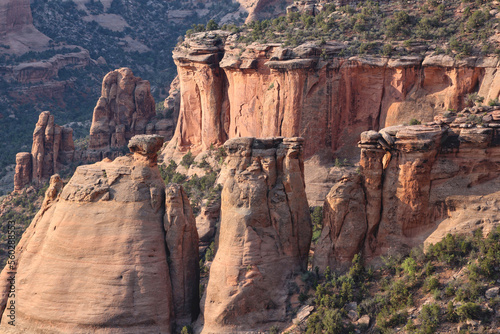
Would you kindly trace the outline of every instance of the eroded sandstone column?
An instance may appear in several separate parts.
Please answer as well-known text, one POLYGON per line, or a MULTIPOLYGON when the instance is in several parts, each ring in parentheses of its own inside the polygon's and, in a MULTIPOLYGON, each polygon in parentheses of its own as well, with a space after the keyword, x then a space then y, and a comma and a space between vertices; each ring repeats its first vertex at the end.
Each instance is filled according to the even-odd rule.
MULTIPOLYGON (((130 141, 129 146, 134 155, 116 158, 112 163, 109 159, 92 165, 80 166, 64 189, 58 177, 53 177, 42 208, 24 234, 16 250, 18 261, 16 280, 16 331, 31 333, 49 332, 70 333, 171 333, 172 311, 172 296, 163 225, 165 187, 156 164, 156 153, 164 140, 158 136, 137 136, 130 141)), ((8 267, 2 273, 0 306, 8 304, 13 299, 7 298, 5 285, 8 267)), ((8 314, 3 312, 0 324, 0 332, 7 328, 8 314)))
POLYGON ((16 165, 14 179, 14 191, 20 191, 27 185, 31 182, 32 176, 32 161, 31 154, 27 152, 21 152, 16 154, 16 165))
POLYGON ((289 296, 289 285, 295 275, 306 269, 311 233, 311 223, 303 179, 302 138, 272 138, 266 139, 244 138, 235 138, 227 141, 224 145, 229 154, 223 171, 224 183, 222 195, 220 237, 218 251, 212 264, 205 299, 202 303, 204 318, 203 333, 233 333, 241 330, 248 334, 270 329, 273 324, 279 324, 288 318, 286 307, 289 296))
POLYGON ((45 111, 40 114, 33 133, 33 140, 31 153, 32 159, 32 181, 39 182, 48 178, 59 170, 61 163, 66 164, 73 161, 75 150, 72 135, 72 129, 63 127, 55 124, 54 117, 49 111, 45 111))
POLYGON ((166 188, 164 226, 166 234, 166 239, 169 255, 169 263, 173 294, 173 304, 176 324, 178 329, 188 325, 195 321, 199 313, 199 266, 198 235, 196 227, 196 223, 189 200, 182 186, 177 184, 171 184, 166 188))

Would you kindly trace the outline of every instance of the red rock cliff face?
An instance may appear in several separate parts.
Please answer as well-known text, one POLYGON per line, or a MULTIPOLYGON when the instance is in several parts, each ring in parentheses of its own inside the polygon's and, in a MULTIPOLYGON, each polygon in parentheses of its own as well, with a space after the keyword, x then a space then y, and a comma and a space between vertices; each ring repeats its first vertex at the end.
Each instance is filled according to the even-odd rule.
POLYGON ((343 46, 328 44, 322 49, 312 45, 303 45, 294 49, 268 45, 250 45, 245 48, 235 42, 235 36, 222 32, 209 32, 196 35, 186 41, 174 51, 174 59, 177 65, 181 86, 181 106, 179 122, 173 140, 169 145, 169 152, 206 149, 211 144, 221 144, 225 139, 243 136, 300 136, 305 138, 305 157, 324 151, 352 154, 341 149, 355 147, 361 132, 407 122, 413 118, 423 121, 431 121, 435 115, 450 108, 457 110, 463 107, 464 96, 477 88, 486 101, 496 98, 500 91, 500 77, 497 73, 497 58, 455 60, 447 56, 406 57, 399 59, 361 57, 341 58, 337 56, 343 46), (323 51, 328 61, 319 56, 323 51))
POLYGON ((384 128, 380 132, 370 131, 362 133, 360 142, 361 154, 361 176, 356 174, 344 176, 331 191, 325 202, 325 212, 324 227, 315 252, 314 265, 324 270, 329 265, 332 269, 347 266, 355 253, 362 252, 367 260, 372 260, 381 255, 404 252, 415 246, 439 241, 448 233, 467 233, 480 228, 486 233, 497 225, 499 220, 498 209, 500 182, 498 175, 500 168, 499 125, 495 119, 500 120, 500 113, 484 107, 479 117, 485 121, 478 128, 466 121, 466 117, 445 119, 432 126, 399 126, 384 128))

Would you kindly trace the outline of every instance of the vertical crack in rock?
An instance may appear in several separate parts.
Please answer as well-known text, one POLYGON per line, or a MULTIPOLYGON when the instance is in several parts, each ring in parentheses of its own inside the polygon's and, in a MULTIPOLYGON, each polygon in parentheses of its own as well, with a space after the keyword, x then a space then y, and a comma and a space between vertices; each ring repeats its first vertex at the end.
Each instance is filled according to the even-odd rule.
POLYGON ((169 255, 169 265, 172 284, 173 296, 173 304, 176 324, 178 329, 191 324, 197 317, 199 313, 199 270, 198 235, 196 227, 196 223, 189 200, 182 186, 175 184, 169 184, 166 190, 165 204, 164 227, 166 234, 166 239, 169 255))

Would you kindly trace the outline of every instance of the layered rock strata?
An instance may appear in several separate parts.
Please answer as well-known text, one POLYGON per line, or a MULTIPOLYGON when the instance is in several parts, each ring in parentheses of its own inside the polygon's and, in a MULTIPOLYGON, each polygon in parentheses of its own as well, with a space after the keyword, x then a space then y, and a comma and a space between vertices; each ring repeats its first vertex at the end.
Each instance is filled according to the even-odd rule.
POLYGON ((463 110, 459 115, 448 113, 447 117, 437 116, 435 121, 425 125, 387 127, 378 132, 370 131, 362 133, 359 145, 361 149, 360 174, 345 175, 332 189, 325 202, 323 230, 315 252, 314 265, 324 270, 328 265, 332 269, 348 265, 355 253, 362 252, 368 261, 387 254, 406 252, 412 247, 440 241, 447 233, 466 233, 481 228, 485 234, 500 223, 498 200, 500 196, 500 160, 499 107, 481 107, 463 110))
POLYGON ((221 219, 218 250, 210 269, 210 276, 202 306, 204 321, 202 333, 258 333, 287 320, 287 303, 294 275, 306 270, 312 230, 303 177, 303 138, 270 138, 266 139, 244 138, 236 138, 227 141, 224 146, 228 153, 222 175, 225 181, 222 193, 221 219))
POLYGON ((304 44, 294 48, 287 48, 272 44, 255 44, 244 46, 237 42, 237 36, 223 31, 194 34, 174 50, 173 57, 178 69, 181 91, 181 106, 179 121, 174 137, 165 153, 206 150, 211 144, 220 145, 228 138, 251 136, 259 137, 276 136, 300 136, 305 138, 304 154, 306 158, 325 151, 356 157, 360 150, 353 150, 362 132, 408 122, 413 118, 423 121, 432 121, 434 116, 449 109, 459 110, 464 107, 464 95, 475 91, 487 101, 499 97, 500 82, 497 57, 491 57, 456 60, 446 55, 436 55, 430 52, 423 57, 419 56, 393 58, 373 57, 341 57, 346 45, 330 42, 321 47, 311 44, 304 44))
POLYGON ((196 223, 189 200, 182 186, 175 184, 170 184, 166 190, 164 224, 164 228, 166 232, 166 241, 168 249, 169 263, 173 294, 173 304, 176 324, 178 329, 190 324, 198 318, 199 310, 199 272, 198 235, 196 227, 196 223))
POLYGON ((134 135, 145 134, 159 134, 169 139, 173 131, 173 124, 171 120, 164 119, 156 120, 155 102, 151 94, 149 81, 134 76, 131 70, 127 68, 121 68, 107 74, 103 80, 101 95, 94 110, 90 134, 89 148, 91 152, 87 154, 89 160, 100 160, 105 157, 115 157, 119 155, 119 149, 126 147, 128 142, 134 135))
MULTIPOLYGON (((8 312, 4 312, 5 306, 15 299, 7 298, 9 267, 2 272, 0 307, 1 320, 0 331, 7 328, 16 332, 43 333, 49 332, 66 333, 171 333, 171 325, 174 320, 172 286, 167 258, 164 227, 165 203, 165 187, 156 164, 156 153, 163 143, 163 137, 145 135, 132 138, 128 144, 133 155, 122 156, 112 161, 108 159, 95 164, 78 167, 74 175, 64 189, 58 176, 53 176, 41 209, 24 234, 16 249, 17 266, 15 303, 16 307, 16 328, 8 327, 8 312)), ((189 231, 189 226, 182 226, 182 219, 175 219, 173 209, 168 220, 176 223, 166 231, 182 237, 182 231, 189 231)), ((193 254, 187 250, 194 241, 184 236, 180 240, 174 237, 170 246, 182 250, 184 254, 193 254), (184 242, 180 248, 178 242, 184 242)), ((189 290, 181 284, 180 289, 189 290)))
POLYGON ((54 123, 54 116, 47 111, 41 113, 35 127, 33 134, 33 140, 31 154, 27 152, 18 153, 16 157, 16 173, 14 179, 14 190, 19 191, 32 181, 37 183, 47 179, 52 175, 60 170, 63 165, 67 165, 74 160, 75 147, 73 140, 73 129, 60 126, 54 123))

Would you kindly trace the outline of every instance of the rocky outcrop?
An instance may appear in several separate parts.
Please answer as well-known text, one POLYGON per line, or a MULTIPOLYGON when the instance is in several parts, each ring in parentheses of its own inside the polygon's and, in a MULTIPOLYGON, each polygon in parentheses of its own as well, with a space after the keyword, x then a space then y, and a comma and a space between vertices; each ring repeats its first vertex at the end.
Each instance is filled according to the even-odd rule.
POLYGON ((0 3, 0 37, 9 33, 18 31, 24 28, 33 24, 33 22, 29 0, 2 0, 0 3))
POLYGON ((43 180, 47 180, 52 175, 58 172, 63 165, 67 165, 74 160, 75 147, 73 140, 73 129, 60 126, 54 123, 54 117, 49 111, 45 111, 40 114, 33 133, 33 141, 31 154, 27 152, 18 153, 16 157, 16 173, 14 179, 14 190, 19 191, 32 181, 39 183, 43 180))
POLYGON ((16 155, 16 165, 14 179, 14 191, 20 191, 31 182, 32 178, 32 158, 30 153, 26 152, 21 152, 16 155))
POLYGON ((177 120, 179 115, 180 105, 180 87, 179 76, 176 76, 170 85, 169 93, 168 97, 164 101, 164 106, 165 110, 164 112, 171 115, 170 118, 177 120))
POLYGON ((16 328, 8 327, 8 313, 2 311, 15 299, 7 298, 9 267, 2 272, 0 308, 1 319, 0 331, 9 328, 15 332, 40 333, 52 332, 65 333, 89 332, 96 333, 170 333, 173 319, 172 292, 163 226, 165 186, 156 165, 156 153, 163 143, 160 136, 144 136, 133 140, 128 144, 134 154, 117 158, 112 162, 108 159, 92 165, 79 166, 68 184, 61 191, 62 183, 56 175, 52 177, 42 208, 24 234, 16 250, 17 264, 15 304, 16 308, 16 328))
POLYGON ((286 6, 292 3, 292 0, 259 0, 255 1, 245 0, 236 0, 245 10, 248 14, 246 19, 246 23, 257 20, 269 19, 285 13, 286 6))
POLYGON ((298 1, 294 1, 292 5, 288 6, 286 9, 286 14, 293 13, 297 13, 315 16, 322 11, 327 1, 323 0, 324 1, 312 0, 300 0, 298 1))
POLYGON ((166 233, 166 241, 168 248, 169 263, 173 294, 173 302, 176 325, 179 328, 189 325, 198 318, 199 310, 199 270, 198 235, 196 227, 196 223, 189 200, 182 186, 175 184, 170 184, 166 190, 164 225, 166 233))
POLYGON ((94 110, 90 134, 89 149, 96 152, 88 154, 89 160, 99 160, 105 157, 115 157, 119 155, 119 149, 124 148, 134 135, 145 134, 160 134, 168 140, 173 131, 173 121, 165 119, 156 120, 155 102, 151 94, 149 81, 134 76, 131 70, 127 68, 121 68, 107 74, 103 80, 101 95, 94 110))
POLYGON ((237 332, 254 333, 261 332, 287 320, 287 302, 294 275, 306 270, 312 230, 307 200, 305 195, 303 171, 303 138, 270 138, 266 139, 244 138, 236 138, 227 141, 224 145, 228 153, 222 173, 224 187, 222 193, 221 218, 218 250, 210 269, 210 275, 204 299, 201 304, 204 318, 202 333, 233 333, 237 332))
POLYGON ((373 57, 341 57, 345 45, 331 42, 319 47, 311 43, 292 48, 287 48, 272 44, 253 44, 245 46, 238 43, 236 35, 221 31, 194 34, 174 50, 174 59, 178 69, 181 91, 181 110, 176 132, 165 154, 172 155, 174 150, 183 152, 204 150, 211 144, 220 144, 228 138, 251 136, 259 137, 276 136, 300 136, 305 138, 304 154, 306 158, 316 153, 330 152, 349 157, 358 157, 359 150, 354 149, 361 133, 407 122, 414 118, 423 122, 432 121, 435 116, 450 109, 458 110, 464 107, 464 95, 475 91, 487 101, 498 97, 500 90, 497 57, 491 57, 456 60, 446 55, 433 55, 393 58, 373 57))
POLYGON ((47 111, 41 113, 33 134, 33 141, 31 154, 32 156, 32 180, 38 182, 49 177, 58 171, 61 164, 66 164, 72 161, 75 149, 72 135, 74 131, 70 128, 62 127, 54 123, 54 116, 47 111))
POLYGON ((346 175, 332 189, 325 203, 323 229, 315 253, 314 265, 323 270, 327 267, 338 268, 349 263, 355 253, 362 252, 368 261, 375 260, 381 255, 406 252, 411 248, 419 245, 438 242, 448 233, 467 233, 482 228, 485 234, 499 224, 500 219, 498 202, 500 185, 500 144, 498 130, 500 126, 499 107, 465 108, 460 114, 452 113, 439 116, 427 125, 387 127, 378 132, 370 131, 362 133, 359 145, 361 149, 360 174, 346 175))
POLYGON ((9 47, 7 51, 9 53, 21 54, 33 50, 40 50, 44 48, 48 45, 50 38, 38 31, 33 25, 33 20, 29 0, 0 0, 0 43, 9 47))
POLYGON ((134 76, 131 70, 127 68, 123 68, 108 73, 103 80, 101 96, 94 110, 93 118, 90 133, 90 138, 89 147, 92 149, 107 149, 111 147, 122 147, 127 145, 128 140, 136 134, 144 134, 146 130, 146 126, 150 119, 155 116, 155 103, 150 91, 150 87, 149 82, 134 76))
POLYGON ((86 50, 75 50, 75 52, 60 54, 54 56, 49 59, 40 61, 23 63, 12 66, 8 66, 4 68, 4 73, 3 78, 7 81, 25 84, 44 83, 57 78, 60 70, 64 68, 83 68, 93 64, 93 62, 88 51, 86 50))

